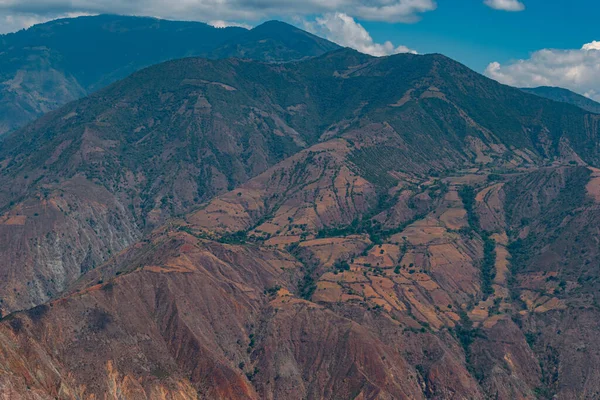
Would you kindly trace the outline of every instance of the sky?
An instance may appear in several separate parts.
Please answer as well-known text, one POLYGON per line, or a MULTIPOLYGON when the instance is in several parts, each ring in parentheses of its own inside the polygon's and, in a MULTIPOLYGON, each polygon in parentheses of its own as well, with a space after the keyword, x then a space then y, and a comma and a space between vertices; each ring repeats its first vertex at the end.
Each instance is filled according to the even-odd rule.
POLYGON ((597 22, 600 15, 600 1, 596 0, 167 0, 0 0, 0 33, 15 31, 49 19, 106 13, 152 16, 160 18, 203 21, 219 27, 234 25, 252 27, 272 18, 286 21, 343 45, 377 56, 382 56, 403 52, 426 53, 443 53, 500 82, 521 87, 562 86, 600 102, 600 29, 597 22))

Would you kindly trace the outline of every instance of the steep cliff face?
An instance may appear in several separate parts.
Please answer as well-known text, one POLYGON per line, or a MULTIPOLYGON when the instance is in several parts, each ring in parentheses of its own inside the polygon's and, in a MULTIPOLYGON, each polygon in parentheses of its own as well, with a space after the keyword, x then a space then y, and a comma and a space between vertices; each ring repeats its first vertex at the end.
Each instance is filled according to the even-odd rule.
POLYGON ((74 177, 50 189, 41 189, 30 198, 16 204, 0 218, 0 239, 1 277, 4 282, 12 282, 3 292, 0 308, 4 315, 7 310, 30 308, 49 300, 57 293, 64 291, 82 274, 94 268, 124 248, 140 239, 141 233, 130 213, 112 194, 102 187, 94 185, 80 177, 74 177))

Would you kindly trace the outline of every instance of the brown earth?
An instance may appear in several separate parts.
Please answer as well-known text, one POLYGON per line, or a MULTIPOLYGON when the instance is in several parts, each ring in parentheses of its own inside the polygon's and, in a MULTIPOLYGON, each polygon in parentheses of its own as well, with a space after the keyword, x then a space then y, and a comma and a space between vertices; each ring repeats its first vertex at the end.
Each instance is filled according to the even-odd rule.
POLYGON ((2 320, 0 324, 0 391, 5 398, 44 399, 160 398, 171 399, 450 399, 598 398, 600 349, 597 343, 600 207, 594 198, 596 171, 572 161, 575 152, 582 163, 595 164, 598 117, 499 86, 442 57, 409 55, 376 59, 345 50, 305 62, 273 65, 234 60, 214 62, 192 59, 148 69, 98 95, 48 116, 1 144, 0 176, 2 213, 0 217, 2 320), (480 102, 492 103, 499 118, 481 111, 480 102), (323 91, 339 95, 333 111, 323 91))

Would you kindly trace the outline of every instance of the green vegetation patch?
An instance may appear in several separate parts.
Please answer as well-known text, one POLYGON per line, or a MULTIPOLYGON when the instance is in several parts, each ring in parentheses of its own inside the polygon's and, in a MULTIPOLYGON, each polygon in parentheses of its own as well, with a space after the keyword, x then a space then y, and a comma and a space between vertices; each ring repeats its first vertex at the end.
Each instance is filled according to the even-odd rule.
POLYGON ((402 159, 402 151, 397 148, 382 146, 380 147, 371 147, 355 150, 349 155, 349 159, 356 167, 356 173, 361 176, 381 190, 386 190, 397 185, 399 181, 388 173, 397 170, 398 166, 398 159, 402 159))

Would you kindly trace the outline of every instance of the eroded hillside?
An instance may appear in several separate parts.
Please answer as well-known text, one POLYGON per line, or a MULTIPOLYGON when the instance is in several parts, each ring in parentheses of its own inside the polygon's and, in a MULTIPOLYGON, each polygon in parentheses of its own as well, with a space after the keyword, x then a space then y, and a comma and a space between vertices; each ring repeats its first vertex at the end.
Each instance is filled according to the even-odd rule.
POLYGON ((593 339, 598 319, 597 223, 600 177, 597 165, 598 117, 571 106, 541 99, 487 80, 444 57, 404 55, 377 59, 346 50, 303 62, 279 65, 239 61, 182 60, 145 70, 103 92, 51 114, 22 132, 23 144, 10 139, 3 145, 2 179, 13 186, 4 193, 3 239, 12 246, 4 266, 3 309, 7 312, 38 305, 26 311, 9 313, 0 324, 0 385, 10 398, 100 398, 107 394, 128 398, 293 399, 313 398, 404 399, 432 398, 511 399, 598 397, 599 350, 593 339), (49 248, 61 255, 60 263, 50 263, 49 248))

